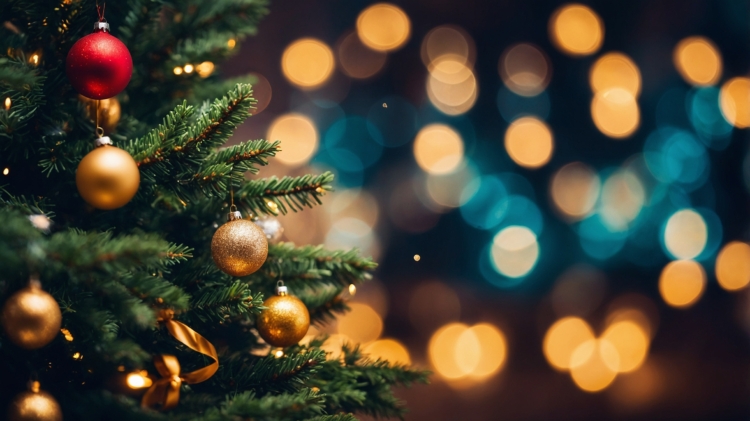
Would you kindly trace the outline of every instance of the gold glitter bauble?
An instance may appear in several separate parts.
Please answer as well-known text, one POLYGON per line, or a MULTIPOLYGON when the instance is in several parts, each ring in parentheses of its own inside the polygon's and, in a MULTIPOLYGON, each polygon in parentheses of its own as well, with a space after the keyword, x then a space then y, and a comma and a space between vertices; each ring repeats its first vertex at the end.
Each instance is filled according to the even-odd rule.
POLYGON ((76 184, 79 192, 85 201, 96 208, 106 210, 116 209, 123 206, 129 202, 137 192, 140 181, 140 174, 137 164, 129 153, 115 146, 105 145, 96 148, 87 154, 79 163, 76 173, 76 184))
MULTIPOLYGON (((105 133, 112 133, 116 128, 121 116, 121 107, 119 102, 116 97, 99 100, 98 122, 99 126, 103 128, 105 133)), ((97 121, 97 109, 96 100, 88 98, 80 94, 78 98, 85 106, 90 119, 95 122, 97 121)))
POLYGON ((8 337, 14 344, 26 349, 35 349, 43 347, 52 341, 60 331, 61 321, 61 312, 58 304, 54 298, 40 287, 38 283, 32 282, 30 286, 20 290, 11 296, 5 303, 2 310, 2 325, 8 337))
POLYGON ((264 233, 253 221, 242 219, 236 219, 223 224, 213 235, 211 246, 212 257, 219 269, 228 274, 237 277, 246 276, 255 272, 263 265, 266 260, 268 252, 268 243, 264 233))
POLYGON ((26 391, 16 396, 9 407, 8 416, 8 421, 62 421, 62 415, 60 407, 56 400, 49 394, 43 391, 34 392, 32 391, 26 391))
POLYGON ((258 316, 256 327, 261 337, 269 344, 276 347, 288 347, 296 344, 305 336, 308 331, 310 323, 309 313, 303 302, 296 297, 289 295, 277 295, 269 298, 262 304, 267 308, 258 316))

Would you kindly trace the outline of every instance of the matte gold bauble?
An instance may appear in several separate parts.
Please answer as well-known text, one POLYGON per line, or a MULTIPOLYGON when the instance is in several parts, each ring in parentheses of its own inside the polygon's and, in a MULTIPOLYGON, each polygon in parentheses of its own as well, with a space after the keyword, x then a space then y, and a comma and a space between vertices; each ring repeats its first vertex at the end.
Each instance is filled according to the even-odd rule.
POLYGON ((305 336, 308 331, 310 323, 309 313, 303 302, 297 298, 286 293, 286 287, 278 287, 279 295, 273 296, 264 301, 264 306, 266 309, 262 311, 257 320, 256 327, 261 337, 269 344, 276 347, 288 347, 296 344, 305 336))
POLYGON ((29 286, 20 290, 11 296, 5 303, 2 310, 2 325, 7 336, 14 344, 26 349, 35 349, 43 347, 53 340, 60 331, 61 321, 61 314, 59 306, 55 299, 42 289, 38 281, 32 281, 29 286))
POLYGON ((109 210, 121 207, 128 203, 137 192, 140 181, 140 174, 137 164, 128 152, 111 145, 105 145, 96 148, 87 154, 79 163, 76 173, 76 185, 80 194, 86 202, 98 209, 109 210))
MULTIPOLYGON (((108 134, 113 132, 116 128, 121 116, 121 107, 119 102, 116 97, 99 100, 98 115, 98 125, 104 129, 104 132, 108 134)), ((78 99, 85 105, 89 118, 93 121, 97 122, 97 100, 91 99, 79 94, 78 99)))
POLYGON ((268 252, 268 244, 265 234, 256 224, 249 220, 242 219, 238 212, 231 212, 229 218, 231 220, 222 225, 215 233, 212 239, 211 250, 213 259, 219 269, 228 274, 237 277, 246 276, 255 272, 263 265, 266 260, 268 252))
POLYGON ((7 413, 9 421, 62 421, 62 415, 60 407, 56 400, 49 394, 38 389, 38 383, 34 383, 36 388, 29 391, 23 392, 16 396, 11 403, 7 413))

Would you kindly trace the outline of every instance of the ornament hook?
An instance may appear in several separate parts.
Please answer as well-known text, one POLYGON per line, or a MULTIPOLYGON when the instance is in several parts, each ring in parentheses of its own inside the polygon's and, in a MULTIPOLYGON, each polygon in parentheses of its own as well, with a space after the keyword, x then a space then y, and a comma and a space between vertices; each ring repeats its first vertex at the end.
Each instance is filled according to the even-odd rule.
POLYGON ((278 280, 277 282, 276 291, 277 295, 284 296, 288 295, 288 287, 284 285, 284 281, 282 280, 278 280))

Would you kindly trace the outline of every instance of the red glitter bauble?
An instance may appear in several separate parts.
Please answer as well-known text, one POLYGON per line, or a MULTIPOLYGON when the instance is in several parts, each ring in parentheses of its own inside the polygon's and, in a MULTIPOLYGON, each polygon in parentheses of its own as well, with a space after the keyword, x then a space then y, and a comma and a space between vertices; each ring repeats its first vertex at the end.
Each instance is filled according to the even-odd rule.
POLYGON ((104 99, 114 97, 125 89, 131 78, 133 65, 131 56, 127 48, 120 40, 103 30, 99 30, 82 38, 75 43, 70 50, 67 57, 66 70, 69 79, 75 90, 84 96, 93 99, 104 99))

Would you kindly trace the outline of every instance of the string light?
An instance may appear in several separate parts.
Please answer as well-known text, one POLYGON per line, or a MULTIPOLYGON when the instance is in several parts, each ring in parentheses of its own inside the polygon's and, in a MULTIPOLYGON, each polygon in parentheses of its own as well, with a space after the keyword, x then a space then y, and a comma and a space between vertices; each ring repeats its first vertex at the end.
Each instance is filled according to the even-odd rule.
POLYGON ((350 284, 348 288, 349 292, 350 295, 353 296, 356 294, 357 290, 357 288, 355 284, 350 284))
POLYGON ((9 174, 9 167, 8 169, 7 167, 3 169, 2 174, 6 176, 9 174))
POLYGON ((184 72, 188 74, 192 73, 194 69, 194 66, 191 64, 187 64, 182 68, 184 68, 184 72))
POLYGON ((73 341, 74 339, 71 333, 68 329, 64 328, 62 328, 61 331, 63 333, 65 340, 69 341, 73 341))
POLYGON ((174 68, 173 71, 175 75, 181 75, 183 72, 183 68, 179 66, 178 66, 174 68))
POLYGON ((12 102, 11 98, 10 97, 6 97, 4 104, 5 110, 9 110, 11 106, 12 102))
POLYGON ((143 370, 141 371, 128 374, 126 381, 127 385, 132 389, 139 389, 146 388, 151 386, 153 382, 148 376, 147 371, 143 370))
POLYGON ((417 262, 421 260, 421 256, 419 254, 415 254, 413 257, 414 261, 418 261, 417 262))
POLYGON ((227 45, 229 49, 233 49, 236 45, 236 40, 234 39, 230 39, 227 41, 227 45))

